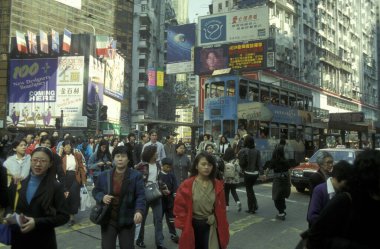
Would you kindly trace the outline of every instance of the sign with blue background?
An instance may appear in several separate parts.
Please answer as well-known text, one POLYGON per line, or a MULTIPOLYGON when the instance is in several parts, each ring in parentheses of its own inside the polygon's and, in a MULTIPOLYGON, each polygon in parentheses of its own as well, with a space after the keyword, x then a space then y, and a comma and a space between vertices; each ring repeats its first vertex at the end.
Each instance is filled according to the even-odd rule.
POLYGON ((204 44, 211 43, 222 42, 226 41, 226 33, 227 35, 226 27, 227 29, 226 20, 226 15, 221 15, 223 16, 219 16, 201 19, 200 24, 200 35, 201 43, 204 44))
POLYGON ((48 58, 50 59, 10 60, 10 74, 9 97, 9 102, 14 103, 23 103, 46 102, 56 102, 56 90, 57 74, 56 74, 58 62, 57 58, 48 58))

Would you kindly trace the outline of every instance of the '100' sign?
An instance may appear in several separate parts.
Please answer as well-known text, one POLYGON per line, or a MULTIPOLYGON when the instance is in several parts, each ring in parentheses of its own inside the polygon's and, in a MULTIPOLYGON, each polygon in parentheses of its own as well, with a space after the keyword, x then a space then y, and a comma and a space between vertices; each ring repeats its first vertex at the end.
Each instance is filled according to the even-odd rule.
POLYGON ((16 66, 14 69, 13 75, 13 79, 24 78, 29 75, 29 76, 33 76, 37 74, 39 70, 39 64, 35 62, 31 65, 16 66))

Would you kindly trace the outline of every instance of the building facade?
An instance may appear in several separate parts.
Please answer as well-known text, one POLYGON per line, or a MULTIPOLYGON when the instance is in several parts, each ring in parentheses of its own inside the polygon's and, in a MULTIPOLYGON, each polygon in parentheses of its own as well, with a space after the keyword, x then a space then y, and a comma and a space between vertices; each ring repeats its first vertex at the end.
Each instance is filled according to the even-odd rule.
MULTIPOLYGON (((16 30, 25 34, 29 31, 37 33, 41 30, 49 32, 53 29, 62 35, 65 28, 75 34, 88 33, 92 35, 107 35, 112 37, 117 40, 117 50, 125 59, 125 82, 131 82, 132 34, 132 24, 133 2, 117 0, 107 1, 103 0, 97 1, 93 0, 83 1, 67 2, 55 0, 42 1, 42 0, 31 1, 11 0, 6 0, 1 2, 0 11, 2 19, 0 21, 0 106, 2 106, 0 113, 0 120, 3 120, 3 127, 4 127, 7 114, 7 93, 8 71, 11 48, 11 37, 15 37, 16 30)), ((124 123, 128 122, 130 110, 129 104, 130 98, 126 95, 123 101, 121 115, 124 123)), ((125 84, 124 93, 129 93, 129 85, 125 84)))

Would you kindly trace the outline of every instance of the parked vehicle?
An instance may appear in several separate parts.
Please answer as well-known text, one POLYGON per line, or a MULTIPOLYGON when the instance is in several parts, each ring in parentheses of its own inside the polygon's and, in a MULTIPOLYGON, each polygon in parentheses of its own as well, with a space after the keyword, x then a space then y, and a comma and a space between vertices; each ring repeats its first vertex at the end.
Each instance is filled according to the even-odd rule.
POLYGON ((309 189, 309 177, 320 168, 316 162, 318 156, 322 151, 326 151, 330 153, 333 157, 335 163, 341 160, 345 160, 350 163, 353 164, 356 157, 362 150, 360 149, 338 148, 328 148, 324 149, 321 149, 314 153, 310 159, 305 159, 305 162, 301 163, 297 166, 291 169, 291 182, 298 192, 303 192, 307 189, 309 189))

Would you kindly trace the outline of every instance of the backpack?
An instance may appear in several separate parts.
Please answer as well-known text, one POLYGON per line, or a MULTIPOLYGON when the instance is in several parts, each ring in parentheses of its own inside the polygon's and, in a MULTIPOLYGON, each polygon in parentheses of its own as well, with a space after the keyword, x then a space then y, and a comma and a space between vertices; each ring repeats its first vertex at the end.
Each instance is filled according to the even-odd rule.
POLYGON ((235 165, 232 163, 230 162, 226 162, 228 163, 225 163, 224 173, 224 177, 227 178, 234 178, 235 176, 235 165))

